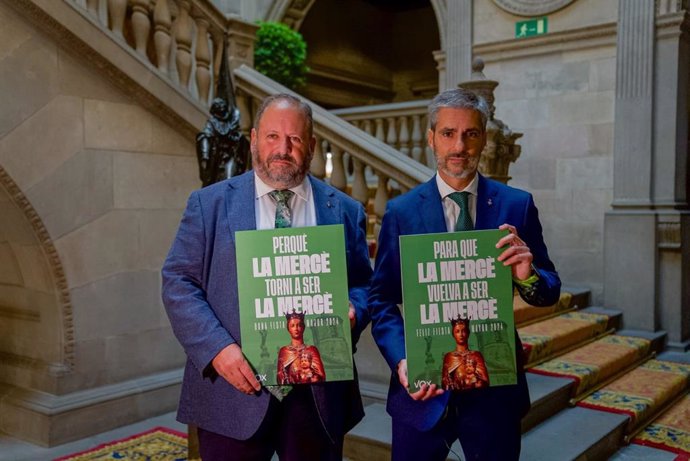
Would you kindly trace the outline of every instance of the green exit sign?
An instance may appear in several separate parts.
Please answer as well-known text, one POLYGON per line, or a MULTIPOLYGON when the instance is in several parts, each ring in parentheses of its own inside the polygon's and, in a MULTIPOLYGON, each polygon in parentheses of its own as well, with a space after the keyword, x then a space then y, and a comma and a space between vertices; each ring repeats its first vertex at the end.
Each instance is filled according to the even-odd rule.
POLYGON ((517 38, 521 38, 544 34, 548 32, 548 22, 546 17, 541 17, 543 18, 532 19, 524 21, 516 22, 515 33, 517 38))

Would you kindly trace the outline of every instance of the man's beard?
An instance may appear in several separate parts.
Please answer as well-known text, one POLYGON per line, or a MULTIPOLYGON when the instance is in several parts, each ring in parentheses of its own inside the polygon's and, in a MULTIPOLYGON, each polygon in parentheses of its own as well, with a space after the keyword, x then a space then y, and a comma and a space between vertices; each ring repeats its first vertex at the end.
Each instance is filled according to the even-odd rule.
POLYGON ((257 152, 253 152, 253 163, 260 177, 271 184, 276 187, 286 188, 294 187, 302 182, 308 171, 311 159, 311 155, 304 159, 301 164, 296 163, 293 157, 288 154, 273 154, 261 161, 257 152), (274 165, 271 169, 271 163, 278 160, 290 162, 290 165, 284 166, 280 166, 274 165))
POLYGON ((437 154, 435 154, 437 163, 438 169, 444 172, 448 176, 458 179, 464 179, 472 177, 478 169, 479 161, 479 157, 471 157, 465 154, 453 153, 452 154, 448 154, 442 158, 437 154), (451 158, 464 158, 467 160, 467 164, 461 172, 455 172, 448 169, 447 160, 451 158))

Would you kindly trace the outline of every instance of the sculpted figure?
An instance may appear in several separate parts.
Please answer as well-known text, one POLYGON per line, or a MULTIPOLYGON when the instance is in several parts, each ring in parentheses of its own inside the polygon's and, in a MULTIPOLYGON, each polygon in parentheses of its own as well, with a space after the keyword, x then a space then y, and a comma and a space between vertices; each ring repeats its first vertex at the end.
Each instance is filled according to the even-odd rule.
POLYGON ((197 135, 196 142, 197 157, 199 166, 200 177, 203 187, 242 173, 249 168, 249 143, 240 131, 240 113, 236 107, 229 107, 227 102, 221 98, 215 98, 212 103, 210 111, 212 116, 206 123, 202 131, 197 135))

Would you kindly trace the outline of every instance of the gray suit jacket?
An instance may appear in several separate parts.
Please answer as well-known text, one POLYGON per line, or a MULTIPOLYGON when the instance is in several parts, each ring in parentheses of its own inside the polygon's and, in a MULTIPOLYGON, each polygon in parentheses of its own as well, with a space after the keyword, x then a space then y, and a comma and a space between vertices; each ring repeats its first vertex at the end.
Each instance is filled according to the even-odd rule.
MULTIPOLYGON (((239 316, 234 232, 255 229, 255 197, 254 172, 249 172, 196 191, 191 194, 178 231, 162 270, 163 284, 163 301, 175 334, 189 357, 186 364, 178 414, 178 421, 194 424, 206 430, 242 440, 249 438, 256 432, 267 411, 270 395, 265 389, 256 395, 245 395, 217 375, 210 363, 223 348, 233 343, 241 344, 239 316)), ((366 240, 365 213, 362 205, 341 192, 310 176, 318 225, 343 223, 345 231, 349 296, 356 309, 357 323, 352 335, 354 345, 370 319, 366 305, 371 268, 366 240)), ((354 426, 364 415, 357 380, 351 381, 317 383, 311 385, 318 411, 325 428, 332 437, 343 434, 354 426)))

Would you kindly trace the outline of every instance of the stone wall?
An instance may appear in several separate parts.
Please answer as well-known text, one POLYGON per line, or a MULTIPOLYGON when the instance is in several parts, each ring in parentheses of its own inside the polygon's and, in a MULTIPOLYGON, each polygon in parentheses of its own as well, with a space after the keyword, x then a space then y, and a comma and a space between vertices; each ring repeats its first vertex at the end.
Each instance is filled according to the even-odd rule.
POLYGON ((475 55, 487 60, 484 75, 500 82, 496 90, 496 117, 504 121, 512 130, 525 133, 518 142, 522 147, 521 157, 510 167, 511 185, 533 192, 540 213, 546 242, 564 283, 585 286, 592 290, 593 303, 603 303, 603 259, 604 213, 610 209, 613 193, 613 134, 616 63, 615 30, 617 1, 611 0, 601 2, 578 0, 567 7, 548 16, 548 34, 541 37, 515 40, 515 22, 527 19, 501 11, 493 2, 475 2, 474 23, 475 55))
MULTIPOLYGON (((0 393, 31 395, 37 390, 57 397, 129 381, 128 390, 120 388, 88 397, 102 400, 112 391, 123 397, 142 384, 136 381, 181 368, 185 356, 174 338, 160 299, 160 270, 190 191, 199 186, 194 144, 131 98, 125 89, 113 86, 84 59, 65 50, 6 4, 0 3, 0 166, 6 174, 0 201, 3 211, 0 227, 0 315, 3 339, 0 343, 0 393), (26 297, 33 286, 39 286, 46 299, 26 297), (21 254, 33 251, 33 263, 21 265, 21 254), (56 275, 63 275, 64 294, 56 282, 56 275), (45 251, 46 244, 55 250, 53 262, 45 251), (17 203, 18 198, 28 200, 28 208, 17 203), (30 236, 42 227, 46 234, 30 236), (15 186, 14 194, 7 192, 8 184, 15 186), (34 209, 36 216, 28 215, 26 209, 34 209)), ((11 398, 2 398, 0 429, 11 433, 38 420, 13 414, 11 398)), ((162 398, 159 407, 141 401, 125 412, 142 416, 175 408, 177 390, 162 398)), ((31 431, 29 438, 44 444, 57 441, 48 423, 31 431)), ((80 419, 98 427, 100 420, 80 419)), ((179 377, 165 382, 179 383, 179 377)))

